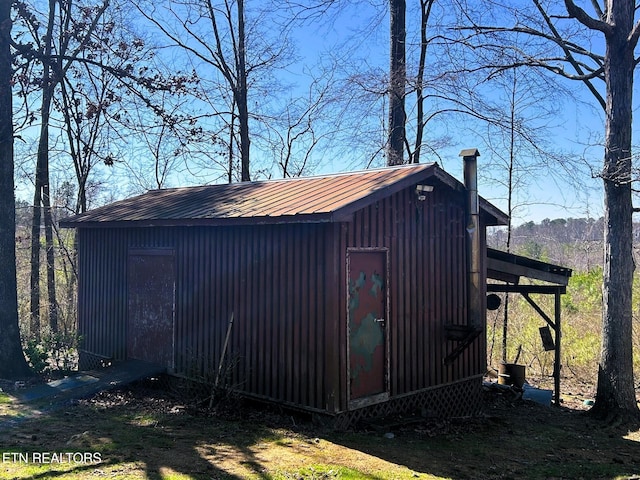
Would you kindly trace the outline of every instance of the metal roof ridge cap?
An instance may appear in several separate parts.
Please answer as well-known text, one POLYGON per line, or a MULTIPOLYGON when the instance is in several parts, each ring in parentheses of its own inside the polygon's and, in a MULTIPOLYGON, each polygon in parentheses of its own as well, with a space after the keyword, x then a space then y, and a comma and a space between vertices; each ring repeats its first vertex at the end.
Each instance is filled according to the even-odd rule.
POLYGON ((250 182, 238 182, 228 185, 234 185, 240 183, 256 184, 257 183, 269 183, 297 181, 301 181, 314 179, 338 177, 357 175, 403 169, 413 169, 424 168, 432 166, 438 166, 436 162, 427 162, 429 163, 411 164, 407 164, 392 166, 385 166, 368 169, 364 169, 326 173, 307 176, 291 177, 279 179, 272 179, 258 180, 250 182))

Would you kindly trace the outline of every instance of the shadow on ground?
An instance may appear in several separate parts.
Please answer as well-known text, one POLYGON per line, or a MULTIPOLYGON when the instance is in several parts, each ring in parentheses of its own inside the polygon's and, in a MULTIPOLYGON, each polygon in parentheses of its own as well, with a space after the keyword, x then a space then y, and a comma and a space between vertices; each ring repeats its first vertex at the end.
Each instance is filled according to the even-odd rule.
POLYGON ((194 416, 186 412, 184 407, 153 390, 137 388, 133 390, 120 390, 98 394, 91 399, 70 404, 46 415, 21 423, 18 428, 9 429, 0 433, 1 452, 6 460, 15 452, 29 459, 44 452, 98 454, 100 462, 78 462, 68 461, 54 465, 28 465, 23 462, 3 462, 1 478, 79 478, 121 475, 130 478, 160 479, 182 474, 187 478, 209 478, 230 479, 251 477, 267 478, 251 447, 266 439, 274 440, 274 432, 256 422, 248 423, 239 419, 229 421, 194 416), (226 463, 234 468, 218 468, 216 458, 227 460, 231 454, 235 461, 226 463))
POLYGON ((622 428, 611 428, 586 416, 584 412, 565 408, 547 407, 523 401, 510 402, 487 397, 485 401, 484 414, 478 418, 449 421, 427 421, 405 426, 393 431, 393 438, 387 438, 380 432, 367 432, 366 436, 356 433, 331 436, 332 440, 345 446, 394 463, 405 465, 413 471, 452 479, 534 478, 593 479, 640 478, 640 431, 630 435, 622 428))
POLYGON ((213 416, 147 382, 99 394, 87 399, 59 404, 57 409, 9 428, 0 429, 0 453, 75 452, 100 454, 101 462, 37 465, 3 462, 0 473, 1 478, 95 478, 114 477, 158 479, 165 478, 269 479, 356 478, 380 479, 440 477, 457 479, 540 478, 640 478, 640 431, 628 436, 623 430, 610 428, 570 409, 545 407, 535 404, 490 396, 485 398, 484 416, 451 421, 423 419, 384 430, 365 429, 347 432, 337 432, 319 428, 289 413, 234 406, 213 416))

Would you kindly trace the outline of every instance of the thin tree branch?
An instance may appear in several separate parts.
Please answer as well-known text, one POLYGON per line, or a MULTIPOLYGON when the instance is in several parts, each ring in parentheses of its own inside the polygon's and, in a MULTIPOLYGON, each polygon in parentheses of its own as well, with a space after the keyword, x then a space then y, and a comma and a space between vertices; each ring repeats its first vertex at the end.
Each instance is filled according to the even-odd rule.
MULTIPOLYGON (((539 0, 533 0, 536 6, 556 39, 558 44, 564 51, 568 61, 579 75, 585 75, 581 67, 573 56, 571 51, 568 47, 569 42, 565 41, 560 34, 542 6, 540 5, 539 0)), ((583 79, 581 79, 598 102, 603 110, 606 110, 606 101, 600 93, 590 81, 587 77, 583 79)), ((568 12, 572 16, 572 12, 570 9, 569 3, 579 10, 583 12, 586 17, 590 18, 582 9, 578 9, 575 5, 572 0, 565 0, 568 12)), ((602 67, 603 65, 602 60, 597 63, 602 67)), ((578 17, 577 20, 582 22, 578 17)))

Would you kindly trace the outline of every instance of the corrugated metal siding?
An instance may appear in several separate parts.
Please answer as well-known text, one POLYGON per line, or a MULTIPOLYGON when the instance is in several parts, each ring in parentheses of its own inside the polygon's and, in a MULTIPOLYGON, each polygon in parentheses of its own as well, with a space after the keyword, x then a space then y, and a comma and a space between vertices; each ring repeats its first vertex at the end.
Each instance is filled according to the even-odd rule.
POLYGON ((326 228, 316 225, 304 225, 294 229, 283 226, 266 227, 204 228, 190 229, 188 234, 181 235, 178 249, 181 253, 178 295, 178 372, 192 376, 206 376, 207 372, 216 371, 231 311, 235 316, 228 356, 233 365, 232 383, 241 390, 270 399, 321 409, 325 402, 325 312, 323 300, 326 296, 324 278, 326 267, 325 254, 326 228))
POLYGON ((81 229, 80 329, 86 351, 122 360, 126 354, 126 261, 128 248, 173 247, 176 252, 176 373, 203 380, 214 380, 232 311, 235 317, 227 358, 232 364, 232 384, 239 389, 261 397, 322 410, 330 403, 327 383, 335 384, 335 373, 326 370, 334 351, 331 341, 337 315, 329 311, 335 304, 327 301, 333 269, 329 260, 332 248, 330 225, 310 224, 292 228, 288 226, 161 228, 103 230, 81 229))
MULTIPOLYGON (((484 338, 478 338, 450 367, 443 366, 443 360, 455 347, 455 342, 445 340, 444 324, 466 324, 467 316, 466 301, 466 238, 464 199, 463 194, 440 188, 426 195, 425 201, 419 201, 413 189, 406 189, 357 213, 353 222, 344 230, 340 249, 343 254, 341 261, 345 265, 344 251, 349 248, 389 247, 390 347, 390 370, 391 396, 400 395, 479 374, 484 373, 484 338)), ((345 392, 341 399, 341 408, 347 408, 348 400, 345 392)), ((341 344, 346 345, 346 339, 341 337, 341 344)), ((344 288, 340 295, 347 296, 344 288)))
POLYGON ((83 339, 82 348, 93 353, 107 357, 124 358, 124 328, 126 316, 126 266, 127 248, 120 231, 103 231, 101 235, 93 235, 87 231, 81 229, 78 233, 79 249, 79 332, 83 339))

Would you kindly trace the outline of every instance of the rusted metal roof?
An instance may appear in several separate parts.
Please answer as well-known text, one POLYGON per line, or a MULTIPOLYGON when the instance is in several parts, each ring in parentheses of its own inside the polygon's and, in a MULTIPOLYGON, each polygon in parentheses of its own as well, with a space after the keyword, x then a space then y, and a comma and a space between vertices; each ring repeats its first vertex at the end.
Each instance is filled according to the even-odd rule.
MULTIPOLYGON (((446 185, 454 189, 461 189, 463 185, 435 164, 431 163, 298 178, 153 190, 141 195, 122 200, 61 221, 62 227, 106 227, 110 226, 197 225, 271 223, 330 222, 347 220, 357 210, 402 189, 423 182, 435 185, 446 185)), ((482 208, 492 217, 494 224, 503 224, 506 220, 506 215, 488 202, 481 201, 482 208)))

